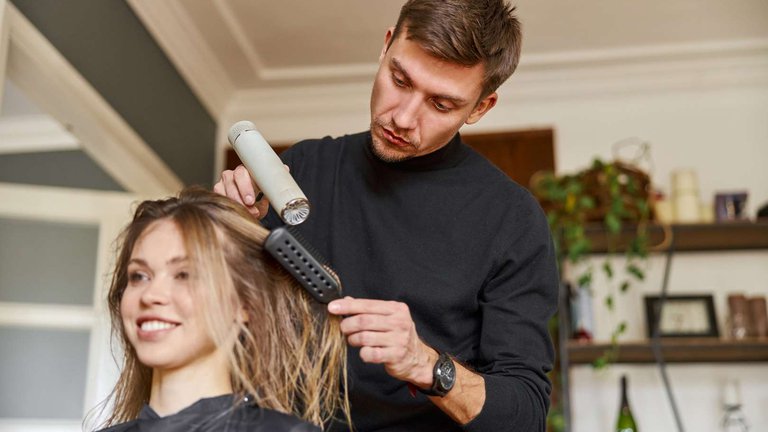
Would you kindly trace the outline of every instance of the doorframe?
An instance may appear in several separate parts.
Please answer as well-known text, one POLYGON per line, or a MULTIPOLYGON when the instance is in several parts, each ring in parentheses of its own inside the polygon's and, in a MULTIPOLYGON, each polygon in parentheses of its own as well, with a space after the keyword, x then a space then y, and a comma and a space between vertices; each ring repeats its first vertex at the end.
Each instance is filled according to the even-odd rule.
MULTIPOLYGON (((80 329, 90 331, 88 360, 86 376, 83 417, 107 397, 114 385, 119 370, 112 353, 110 317, 105 303, 110 280, 110 271, 114 262, 114 241, 130 219, 134 204, 141 199, 138 195, 126 193, 0 183, 0 217, 49 222, 92 225, 98 227, 97 260, 93 284, 93 302, 91 306, 82 306, 0 302, 0 326, 18 326, 30 328, 80 329)), ((81 430, 81 423, 68 420, 0 419, 0 432, 24 432, 58 430, 81 430)))

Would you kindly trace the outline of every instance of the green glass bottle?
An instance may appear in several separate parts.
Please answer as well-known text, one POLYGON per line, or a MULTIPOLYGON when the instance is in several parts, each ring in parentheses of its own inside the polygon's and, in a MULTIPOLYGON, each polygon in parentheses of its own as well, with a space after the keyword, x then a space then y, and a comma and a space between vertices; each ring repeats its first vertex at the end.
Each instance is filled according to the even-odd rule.
POLYGON ((617 422, 616 431, 619 432, 638 432, 638 430, 633 416, 630 407, 627 394, 627 379, 626 375, 622 375, 621 380, 621 403, 617 422))

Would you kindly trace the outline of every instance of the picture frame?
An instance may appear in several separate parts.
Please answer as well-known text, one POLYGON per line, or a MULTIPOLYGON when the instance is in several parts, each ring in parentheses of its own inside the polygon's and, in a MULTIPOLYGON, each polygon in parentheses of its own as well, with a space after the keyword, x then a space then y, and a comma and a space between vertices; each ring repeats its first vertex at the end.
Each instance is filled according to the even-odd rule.
MULTIPOLYGON (((662 308, 662 318, 659 323, 659 337, 719 337, 719 333, 713 297, 712 295, 667 295, 662 308)), ((644 298, 645 304, 647 335, 651 339, 653 331, 653 325, 659 315, 660 296, 648 295, 644 298)))

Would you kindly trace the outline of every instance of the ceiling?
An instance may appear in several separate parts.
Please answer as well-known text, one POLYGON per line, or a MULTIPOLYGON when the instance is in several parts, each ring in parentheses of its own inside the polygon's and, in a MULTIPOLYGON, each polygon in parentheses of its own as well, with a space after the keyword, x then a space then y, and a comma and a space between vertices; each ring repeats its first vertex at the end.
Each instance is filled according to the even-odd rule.
MULTIPOLYGON (((296 121, 323 128, 321 132, 302 128, 300 136, 347 131, 349 122, 366 123, 356 115, 366 103, 386 29, 395 23, 403 0, 67 0, 11 0, 14 5, 121 118, 143 142, 131 147, 133 152, 154 152, 185 184, 207 184, 218 170, 214 159, 222 153, 213 147, 227 145, 219 126, 241 118, 258 118, 271 136, 289 143, 296 139, 296 121), (337 110, 318 121, 318 108, 323 112, 337 110)), ((676 74, 677 69, 703 71, 696 79, 719 79, 723 68, 736 69, 757 62, 764 65, 768 51, 768 0, 515 0, 525 37, 520 68, 499 93, 514 87, 515 96, 546 97, 551 93, 567 95, 579 91, 591 94, 607 89, 627 87, 623 79, 605 79, 634 74, 655 85, 657 80, 688 80, 691 74, 676 74), (707 62, 711 58, 725 58, 719 62, 707 62)), ((0 113, 0 142, 12 136, 19 143, 0 143, 0 167, 38 165, 39 160, 23 163, 9 157, 19 153, 49 152, 52 160, 59 161, 61 153, 51 154, 52 146, 60 151, 85 150, 82 159, 92 158, 108 172, 131 172, 122 157, 99 155, 104 140, 81 140, 94 115, 83 112, 75 119, 68 113, 81 105, 69 97, 52 105, 41 86, 35 95, 27 94, 34 83, 23 86, 8 83, 0 113), (44 111, 58 122, 38 122, 32 129, 24 122, 40 120, 44 111), (16 137, 17 130, 37 130, 35 137, 16 137)), ((138 173, 132 181, 119 181, 125 190, 139 190, 146 175, 138 173)), ((81 163, 63 174, 70 178, 86 171, 81 163)), ((60 87, 62 72, 50 72, 51 85, 60 87)), ((743 77, 754 79, 750 74, 764 69, 747 67, 743 77)), ((59 177, 42 184, 65 184, 59 177)), ((728 79, 744 78, 738 74, 728 74, 728 79)), ((101 181, 103 189, 114 187, 101 181)))
MULTIPOLYGON (((278 2, 269 0, 128 0, 129 4, 215 117, 226 104, 227 97, 238 91, 275 87, 369 80, 376 68, 376 62, 386 28, 395 23, 402 2, 374 0, 287 0, 278 2)), ((567 59, 592 58, 619 52, 670 49, 676 47, 768 39, 768 3, 764 0, 651 0, 640 2, 633 0, 516 0, 525 35, 521 67, 534 66, 567 59)))

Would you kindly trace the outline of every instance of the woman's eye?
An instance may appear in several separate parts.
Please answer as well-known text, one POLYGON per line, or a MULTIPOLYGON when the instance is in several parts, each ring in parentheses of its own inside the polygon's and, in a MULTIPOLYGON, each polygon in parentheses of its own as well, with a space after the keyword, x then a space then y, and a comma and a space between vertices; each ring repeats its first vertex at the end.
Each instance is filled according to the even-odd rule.
POLYGON ((145 274, 141 272, 130 272, 128 275, 129 282, 133 284, 148 280, 148 276, 145 274))
POLYGON ((189 272, 185 271, 181 271, 176 274, 176 279, 179 280, 185 281, 190 279, 190 275, 189 272))

